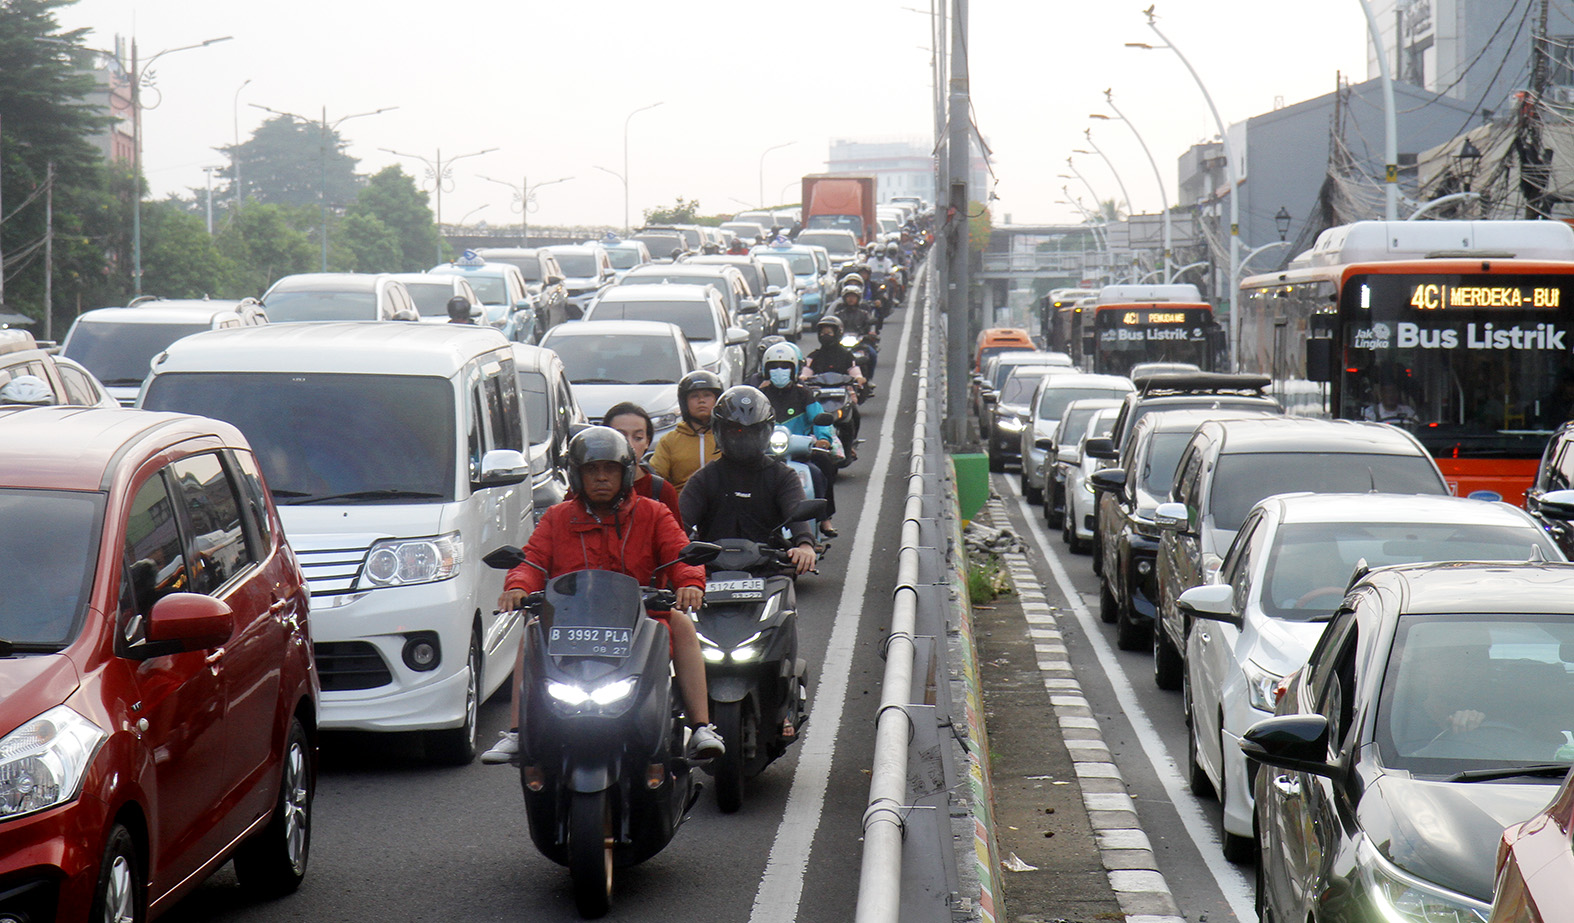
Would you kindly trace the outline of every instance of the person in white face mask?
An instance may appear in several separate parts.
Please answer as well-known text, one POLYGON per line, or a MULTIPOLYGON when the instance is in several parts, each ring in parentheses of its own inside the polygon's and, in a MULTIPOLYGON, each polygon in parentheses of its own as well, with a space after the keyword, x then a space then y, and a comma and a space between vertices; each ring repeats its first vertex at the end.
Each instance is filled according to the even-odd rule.
MULTIPOLYGON (((785 427, 795 435, 814 435, 822 447, 831 448, 834 432, 832 426, 814 426, 813 421, 824 412, 814 390, 798 382, 802 364, 801 354, 792 343, 782 342, 767 349, 762 359, 762 367, 765 377, 760 389, 771 402, 777 424, 785 427)), ((824 495, 828 502, 828 509, 820 524, 822 533, 834 537, 837 533, 831 521, 835 509, 833 484, 836 464, 835 460, 826 456, 816 456, 815 463, 824 477, 824 495)))

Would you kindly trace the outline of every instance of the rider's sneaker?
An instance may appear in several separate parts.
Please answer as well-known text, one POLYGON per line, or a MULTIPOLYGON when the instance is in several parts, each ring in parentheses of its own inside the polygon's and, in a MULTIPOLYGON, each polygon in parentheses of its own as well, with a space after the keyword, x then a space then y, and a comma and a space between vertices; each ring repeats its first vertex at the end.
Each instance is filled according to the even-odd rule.
POLYGON ((506 731, 500 733, 498 741, 481 755, 480 759, 483 764, 491 765, 512 763, 518 761, 519 753, 518 731, 506 731))
POLYGON ((713 759, 725 755, 725 746, 719 733, 713 725, 703 725, 693 729, 690 738, 690 748, 695 758, 702 759, 713 759))

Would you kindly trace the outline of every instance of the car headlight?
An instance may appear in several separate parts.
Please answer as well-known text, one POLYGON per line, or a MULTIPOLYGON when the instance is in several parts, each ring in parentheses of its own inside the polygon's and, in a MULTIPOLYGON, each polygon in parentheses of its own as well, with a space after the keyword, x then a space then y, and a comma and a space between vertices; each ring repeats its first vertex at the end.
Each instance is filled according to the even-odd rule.
POLYGON ((996 424, 1003 433, 1012 434, 1020 434, 1024 427, 1024 423, 1018 418, 1014 416, 1002 415, 996 420, 996 424))
POLYGON ((9 819, 47 809, 74 799, 78 794, 90 762, 109 734, 67 706, 61 705, 27 721, 0 740, 0 819, 9 819))
POLYGON ((1132 528, 1135 533, 1146 538, 1157 540, 1160 536, 1160 532, 1154 520, 1150 518, 1139 515, 1132 518, 1132 528))
POLYGON ((657 414, 652 417, 652 421, 653 425, 656 430, 668 429, 677 425, 681 415, 676 411, 672 411, 667 413, 657 414))
POLYGON ((1490 913, 1489 905, 1408 874, 1384 858, 1363 834, 1357 848, 1357 865, 1377 911, 1376 918, 1391 923, 1486 923, 1490 913))
POLYGON ((553 698, 569 706, 578 707, 588 702, 598 706, 609 706, 622 701, 632 694, 637 686, 637 678, 631 677, 609 682, 587 690, 578 685, 553 681, 547 684, 547 692, 553 698))
POLYGON ((464 559, 463 543, 458 531, 439 536, 414 539, 390 539, 377 542, 369 549, 363 571, 364 582, 374 587, 400 586, 440 581, 454 576, 464 559))
POLYGON ((1249 704, 1254 708, 1272 714, 1276 709, 1276 690, 1283 677, 1271 672, 1248 660, 1242 666, 1243 674, 1246 684, 1249 704))

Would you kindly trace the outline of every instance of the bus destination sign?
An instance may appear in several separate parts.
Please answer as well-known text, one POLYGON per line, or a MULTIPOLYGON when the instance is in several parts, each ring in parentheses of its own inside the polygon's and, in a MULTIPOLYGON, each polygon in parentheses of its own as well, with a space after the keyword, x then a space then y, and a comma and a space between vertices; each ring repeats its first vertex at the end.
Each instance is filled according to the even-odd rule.
POLYGON ((1418 312, 1444 312, 1561 311, 1566 306, 1574 307, 1574 275, 1546 274, 1533 276, 1483 273, 1479 274, 1418 275, 1376 274, 1354 277, 1345 289, 1351 307, 1361 310, 1409 309, 1418 312))
POLYGON ((1107 318, 1106 323, 1113 322, 1114 326, 1136 327, 1151 326, 1178 326, 1201 323, 1206 312, 1195 309, 1122 309, 1109 312, 1101 312, 1101 320, 1107 318))

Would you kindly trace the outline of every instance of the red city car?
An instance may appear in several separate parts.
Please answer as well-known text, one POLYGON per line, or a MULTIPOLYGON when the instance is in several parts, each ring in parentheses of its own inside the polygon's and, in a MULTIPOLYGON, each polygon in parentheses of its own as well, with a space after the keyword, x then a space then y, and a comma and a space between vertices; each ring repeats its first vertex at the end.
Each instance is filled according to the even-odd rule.
POLYGON ((1508 828, 1503 832, 1498 849, 1496 881, 1490 923, 1552 923, 1574 919, 1574 850, 1571 846, 1571 828, 1574 824, 1574 773, 1566 778, 1548 806, 1525 822, 1508 828))
POLYGON ((126 410, 33 407, 0 410, 0 774, 0 920, 144 920, 158 915, 232 857, 241 882, 261 894, 288 893, 298 887, 307 867, 315 773, 318 686, 309 634, 307 590, 249 448, 237 428, 202 417, 126 410))

